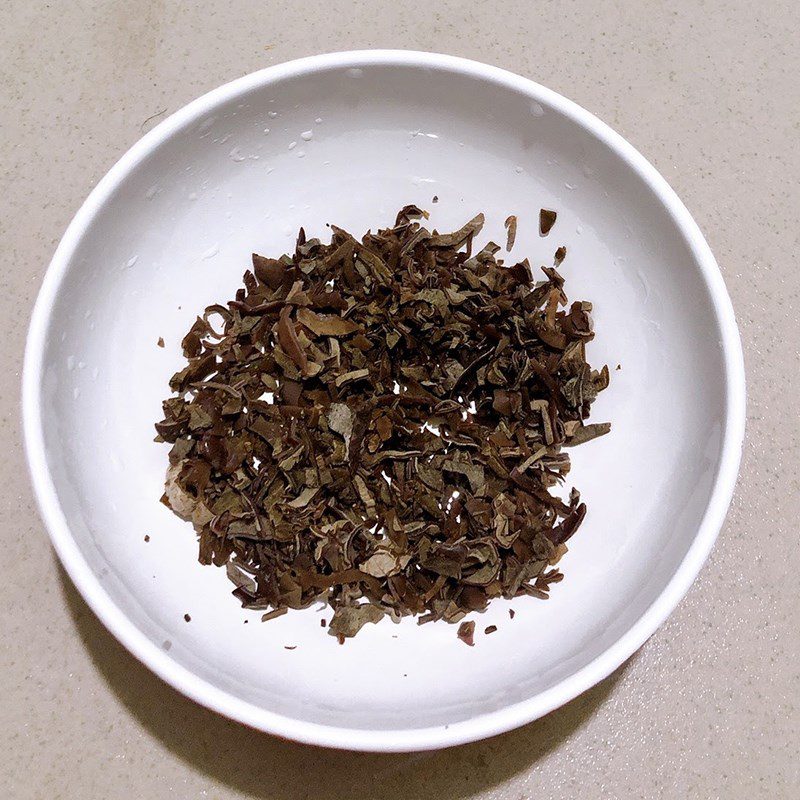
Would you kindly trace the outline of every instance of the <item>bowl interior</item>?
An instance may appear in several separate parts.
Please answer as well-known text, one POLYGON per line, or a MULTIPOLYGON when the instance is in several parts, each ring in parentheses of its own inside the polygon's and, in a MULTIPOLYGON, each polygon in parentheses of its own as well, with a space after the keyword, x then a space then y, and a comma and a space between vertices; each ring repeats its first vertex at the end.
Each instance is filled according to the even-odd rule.
POLYGON ((718 320, 695 257, 675 220, 628 162, 547 99, 506 83, 444 68, 364 63, 361 67, 327 67, 251 85, 184 121, 129 169, 77 239, 48 318, 40 389, 46 462, 72 538, 114 605, 155 645, 202 681, 253 707, 257 725, 259 709, 299 722, 383 734, 455 725, 535 699, 597 658, 637 621, 665 588, 696 537, 718 469, 726 410, 724 361, 718 320), (612 384, 594 406, 593 421, 612 420, 612 435, 573 450, 572 477, 590 511, 561 566, 567 576, 548 600, 497 601, 479 618, 476 647, 464 647, 452 626, 380 623, 340 647, 319 625, 331 612, 317 607, 262 624, 258 613, 241 611, 222 570, 199 566, 193 529, 160 504, 168 447, 152 442, 170 375, 181 366, 180 339, 205 305, 232 298, 254 251, 275 256, 291 249, 299 226, 325 240, 331 222, 358 234, 391 223, 398 208, 411 202, 431 211, 430 225, 448 230, 482 210, 488 218, 483 238, 504 243, 503 220, 512 213, 520 220, 513 258, 550 265, 557 245, 569 248, 562 270, 570 298, 592 300, 597 337, 588 349, 591 363, 612 369, 612 384), (539 207, 557 209, 558 221, 548 237, 537 235, 539 207), (489 638, 481 631, 490 623, 499 627, 489 638))

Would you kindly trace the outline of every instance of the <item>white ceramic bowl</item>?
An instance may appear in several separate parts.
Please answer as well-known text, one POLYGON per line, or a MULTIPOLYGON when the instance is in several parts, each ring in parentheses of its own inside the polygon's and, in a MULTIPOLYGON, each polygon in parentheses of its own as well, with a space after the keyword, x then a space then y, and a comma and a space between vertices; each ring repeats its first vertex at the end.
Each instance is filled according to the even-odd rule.
POLYGON ((531 721, 578 695, 611 672, 636 650, 673 609, 701 568, 723 521, 735 482, 743 433, 744 389, 742 358, 732 308, 715 261, 694 221, 662 177, 629 144, 586 111, 544 87, 499 69, 451 57, 411 52, 371 51, 319 56, 284 64, 235 80, 195 101, 146 134, 104 177, 72 221, 49 267, 33 316, 25 360, 24 421, 29 463, 43 518, 67 572, 94 611, 128 649, 165 680, 196 701, 256 728, 300 741, 361 750, 418 750, 476 740, 531 721), (382 622, 340 647, 318 624, 325 611, 313 608, 261 625, 258 613, 241 611, 223 571, 198 565, 194 531, 160 504, 167 448, 152 441, 169 377, 181 364, 179 340, 203 306, 233 297, 253 250, 272 255, 290 250, 298 227, 325 238, 329 221, 356 232, 389 224, 400 206, 413 202, 431 210, 431 224, 442 230, 458 226, 480 210, 487 214, 486 235, 504 242, 502 222, 512 212, 520 217, 515 255, 548 264, 558 244, 570 249, 562 270, 570 296, 594 302, 597 339, 590 347, 591 362, 612 367, 612 383, 593 408, 593 419, 613 421, 613 434, 574 450, 573 478, 590 510, 562 565, 566 578, 549 600, 496 601, 478 621, 477 645, 465 648, 450 625, 382 622), (538 209, 556 208, 559 220, 548 238, 537 234, 538 209), (489 639, 481 631, 489 623, 499 627, 489 639))

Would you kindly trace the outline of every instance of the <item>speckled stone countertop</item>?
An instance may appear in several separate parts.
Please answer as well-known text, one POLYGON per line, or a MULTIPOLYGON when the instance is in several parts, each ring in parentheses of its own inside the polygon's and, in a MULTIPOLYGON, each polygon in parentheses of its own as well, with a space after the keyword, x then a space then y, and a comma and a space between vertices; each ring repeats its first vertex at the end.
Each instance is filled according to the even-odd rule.
POLYGON ((573 2, 405 2, 232 0, 224 3, 163 0, 34 3, 12 0, 4 5, 0 30, 0 145, 2 152, 0 239, 4 344, 2 348, 0 498, 5 575, 0 583, 0 794, 5 798, 148 798, 391 799, 481 797, 495 800, 627 798, 797 798, 800 794, 800 469, 800 223, 800 14, 796 2, 608 0, 573 2), (736 498, 711 559, 687 597, 658 633, 614 675, 567 706, 520 730, 479 744, 424 755, 376 756, 324 751, 280 741, 227 721, 179 696, 128 655, 95 619, 59 567, 36 512, 23 461, 19 419, 19 377, 27 320, 46 265, 72 214, 105 171, 157 119, 216 85, 261 67, 311 53, 365 47, 400 47, 442 51, 487 61, 531 77, 581 103, 623 134, 662 171, 696 217, 721 265, 741 326, 749 381, 748 433, 736 498))

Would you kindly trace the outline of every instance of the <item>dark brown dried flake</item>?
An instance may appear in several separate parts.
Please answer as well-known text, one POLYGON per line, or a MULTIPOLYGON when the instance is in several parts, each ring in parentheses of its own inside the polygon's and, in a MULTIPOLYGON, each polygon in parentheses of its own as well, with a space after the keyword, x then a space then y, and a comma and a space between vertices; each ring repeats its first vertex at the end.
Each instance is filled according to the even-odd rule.
POLYGON ((540 234, 545 237, 550 231, 555 223, 557 218, 557 212, 547 209, 542 208, 540 211, 539 220, 540 234))

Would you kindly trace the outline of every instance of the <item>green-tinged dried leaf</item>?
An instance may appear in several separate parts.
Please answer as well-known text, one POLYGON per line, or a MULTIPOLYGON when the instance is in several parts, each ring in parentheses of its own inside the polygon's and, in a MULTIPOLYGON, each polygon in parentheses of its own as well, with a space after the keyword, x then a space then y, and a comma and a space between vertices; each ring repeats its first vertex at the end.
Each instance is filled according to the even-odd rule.
MULTIPOLYGON (((164 402, 157 440, 171 444, 163 502, 193 525, 199 537, 199 561, 225 567, 238 601, 269 619, 322 600, 334 609, 329 632, 343 642, 368 622, 416 614, 420 623, 442 620, 457 624, 498 597, 546 597, 563 575, 555 569, 587 512, 575 489, 566 501, 554 492, 571 470, 565 447, 608 433, 609 424, 587 424, 591 403, 609 383, 608 368, 593 370, 585 358, 593 334, 590 302, 568 302, 562 276, 551 266, 535 279, 527 259, 505 267, 494 243, 472 248, 484 222, 482 213, 453 233, 431 233, 420 225, 428 215, 413 205, 399 211, 395 225, 357 239, 334 225, 329 245, 300 232, 294 253, 274 259, 256 255, 232 301, 207 307, 181 341, 187 363, 169 382, 174 395, 164 402)), ((461 624, 459 638, 473 644, 474 622, 461 624)), ((513 246, 515 218, 507 219, 508 247, 513 246)))
POLYGON ((595 423, 581 426, 573 433, 571 437, 564 442, 564 446, 575 446, 579 445, 610 432, 611 428, 611 423, 595 423))
POLYGON ((319 315, 307 308, 299 308, 297 314, 297 319, 301 323, 317 336, 331 336, 335 337, 348 335, 359 331, 360 327, 352 321, 333 315, 319 315))
POLYGON ((385 615, 377 606, 370 604, 360 604, 362 605, 341 607, 336 610, 328 627, 328 632, 341 640, 355 636, 366 623, 377 623, 385 615))
POLYGON ((484 213, 479 213, 459 230, 449 234, 435 234, 428 239, 428 246, 436 248, 459 248, 471 237, 475 236, 482 230, 485 220, 484 213))

